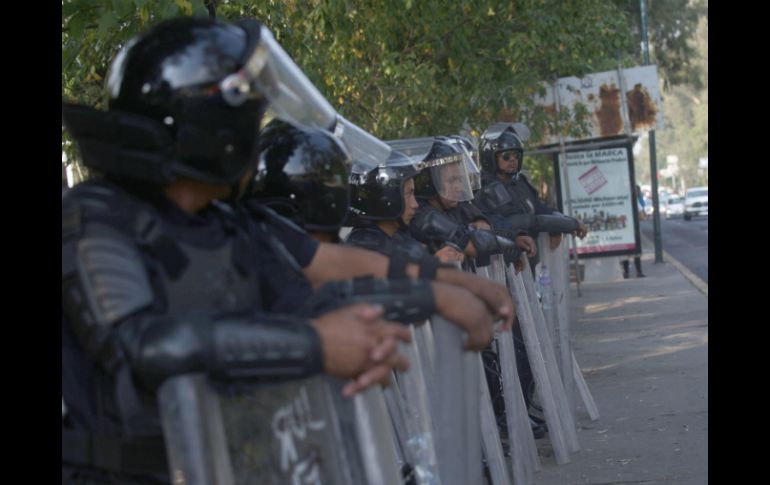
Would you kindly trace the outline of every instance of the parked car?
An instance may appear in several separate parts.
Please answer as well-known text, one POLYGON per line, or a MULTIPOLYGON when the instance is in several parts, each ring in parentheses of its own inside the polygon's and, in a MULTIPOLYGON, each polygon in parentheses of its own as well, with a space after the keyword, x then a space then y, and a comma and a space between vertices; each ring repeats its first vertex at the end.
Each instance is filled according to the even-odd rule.
POLYGON ((685 206, 683 216, 685 220, 689 221, 694 215, 708 215, 708 186, 704 187, 697 187, 691 188, 686 191, 684 204, 685 206))
POLYGON ((667 200, 664 209, 665 218, 669 219, 673 217, 679 217, 683 216, 684 212, 684 197, 676 195, 671 195, 667 200))

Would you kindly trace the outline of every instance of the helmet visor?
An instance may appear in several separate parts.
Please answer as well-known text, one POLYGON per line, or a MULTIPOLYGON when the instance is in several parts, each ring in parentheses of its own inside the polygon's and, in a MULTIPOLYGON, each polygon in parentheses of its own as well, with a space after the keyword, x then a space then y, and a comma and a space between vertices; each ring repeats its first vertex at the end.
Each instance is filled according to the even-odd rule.
POLYGON ((334 130, 334 135, 338 137, 343 142, 350 152, 352 157, 355 161, 355 165, 363 167, 368 171, 386 162, 391 153, 391 147, 384 142, 373 135, 354 124, 340 115, 338 115, 334 130))
POLYGON ((473 200, 473 194, 466 164, 466 155, 463 151, 455 154, 425 162, 424 166, 429 168, 432 181, 437 193, 445 199, 458 202, 473 200))
POLYGON ((340 116, 275 39, 269 30, 265 26, 261 26, 258 35, 254 32, 255 25, 249 22, 243 22, 239 24, 249 32, 249 37, 260 39, 240 71, 224 79, 220 85, 225 101, 232 105, 237 105, 254 91, 264 96, 269 102, 269 109, 276 117, 298 126, 305 126, 323 129, 333 134, 343 141, 357 163, 373 168, 386 160, 390 152, 390 147, 366 131, 340 116))
POLYGON ((472 192, 481 189, 481 175, 476 160, 478 153, 477 151, 470 152, 466 146, 462 141, 455 139, 453 143, 463 154, 463 162, 467 171, 470 185, 472 192))

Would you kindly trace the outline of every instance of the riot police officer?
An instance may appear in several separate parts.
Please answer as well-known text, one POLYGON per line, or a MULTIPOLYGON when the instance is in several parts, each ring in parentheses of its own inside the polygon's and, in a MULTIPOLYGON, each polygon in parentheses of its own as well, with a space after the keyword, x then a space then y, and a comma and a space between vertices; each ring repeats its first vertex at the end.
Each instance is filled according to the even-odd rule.
POLYGON ((562 214, 549 207, 539 199, 537 192, 521 171, 522 167, 524 149, 521 138, 512 124, 506 123, 499 123, 489 127, 482 136, 480 147, 480 157, 482 168, 482 188, 476 200, 478 206, 491 221, 496 229, 507 230, 525 230, 535 239, 540 232, 550 232, 551 248, 555 249, 561 241, 562 233, 572 233, 582 238, 586 233, 585 225, 573 218, 562 214))
POLYGON ((378 167, 368 172, 351 174, 351 204, 350 211, 354 226, 346 240, 347 244, 379 252, 390 256, 397 254, 416 261, 426 258, 433 259, 425 247, 411 236, 408 230, 408 225, 412 219, 418 206, 414 194, 414 178, 420 171, 420 166, 409 157, 394 150, 384 167, 378 167))
POLYGON ((430 249, 438 255, 444 248, 449 247, 459 253, 474 257, 483 265, 488 264, 489 257, 493 254, 508 253, 512 262, 519 259, 520 251, 514 242, 496 235, 490 231, 471 227, 464 219, 464 212, 457 209, 462 202, 468 202, 474 198, 467 167, 474 164, 463 147, 445 137, 436 137, 423 162, 426 167, 415 179, 415 193, 421 205, 410 225, 410 231, 415 238, 429 245, 430 249), (451 211, 453 216, 446 215, 451 211))
MULTIPOLYGON (((258 288, 255 229, 228 206, 215 201, 235 195, 249 169, 256 130, 267 103, 256 81, 248 82, 254 54, 269 33, 255 21, 234 25, 208 19, 183 18, 168 21, 129 41, 113 62, 108 79, 111 103, 107 112, 64 103, 63 120, 79 146, 86 166, 101 173, 101 178, 76 185, 62 199, 62 388, 67 410, 62 429, 63 481, 169 483, 154 391, 169 376, 205 371, 213 380, 279 378, 296 378, 324 371, 342 378, 361 377, 347 391, 357 391, 363 382, 381 380, 393 368, 405 368, 406 361, 394 351, 396 341, 410 338, 401 326, 382 321, 382 309, 362 303, 312 319, 264 314, 258 288)), ((300 233, 283 224, 280 238, 307 265, 317 248, 300 233)))
MULTIPOLYGON (((250 211, 265 212, 264 205, 280 212, 321 240, 330 241, 338 239, 338 232, 348 215, 350 195, 348 180, 352 162, 347 152, 335 137, 322 130, 297 126, 275 119, 261 130, 258 143, 259 157, 255 174, 247 188, 243 203, 250 211)), ((404 274, 396 274, 387 279, 367 277, 327 282, 315 292, 303 273, 291 270, 298 265, 286 260, 286 253, 265 248, 260 255, 263 278, 260 286, 270 311, 294 313, 301 304, 300 314, 313 316, 351 301, 375 302, 384 306, 387 319, 405 322, 423 320, 436 311, 468 330, 472 341, 479 340, 478 329, 468 320, 472 313, 461 309, 463 305, 479 305, 461 289, 435 280, 438 266, 430 261, 420 261, 423 256, 430 257, 418 243, 413 241, 424 252, 408 258, 419 266, 419 279, 411 280, 404 274)), ((372 216, 372 211, 389 211, 389 195, 377 194, 376 189, 365 192, 374 198, 364 205, 367 215, 372 216)), ((392 166, 388 168, 399 173, 412 167, 392 166)), ((354 200, 364 195, 354 184, 354 200)), ((392 252, 377 250, 392 258, 392 252)), ((404 182, 390 180, 398 186, 404 182)), ((391 154, 390 161, 399 156, 391 154)), ((351 248, 342 248, 349 253, 351 248)))

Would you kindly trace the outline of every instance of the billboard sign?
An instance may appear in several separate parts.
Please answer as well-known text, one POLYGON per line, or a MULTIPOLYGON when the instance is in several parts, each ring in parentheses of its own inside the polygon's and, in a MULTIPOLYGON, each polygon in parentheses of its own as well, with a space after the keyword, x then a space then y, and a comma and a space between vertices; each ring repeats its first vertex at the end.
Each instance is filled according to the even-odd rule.
POLYGON ((566 152, 566 176, 570 189, 570 214, 566 210, 567 190, 561 179, 558 167, 563 155, 559 153, 554 154, 555 172, 557 179, 559 206, 563 212, 576 218, 587 226, 588 234, 584 239, 577 239, 577 250, 579 257, 609 256, 638 253, 641 247, 639 238, 637 206, 633 193, 634 181, 631 143, 627 142, 620 143, 599 148, 581 150, 573 146, 571 151, 566 152))

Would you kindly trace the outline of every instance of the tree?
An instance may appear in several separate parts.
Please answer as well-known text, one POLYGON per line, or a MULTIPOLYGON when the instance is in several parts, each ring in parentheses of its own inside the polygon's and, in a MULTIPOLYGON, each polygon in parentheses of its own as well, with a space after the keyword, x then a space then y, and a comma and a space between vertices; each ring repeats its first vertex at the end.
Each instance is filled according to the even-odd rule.
POLYGON ((641 14, 640 1, 646 1, 648 18, 648 34, 650 46, 650 62, 656 64, 665 89, 680 85, 689 84, 699 90, 702 86, 701 82, 704 78, 696 59, 698 55, 693 44, 700 19, 707 16, 707 0, 615 0, 618 6, 625 9, 632 22, 631 26, 636 41, 631 51, 626 51, 625 55, 636 59, 636 65, 642 59, 639 47, 642 41, 641 28, 641 14))
MULTIPOLYGON (((676 155, 678 159, 679 173, 678 177, 686 187, 708 185, 708 171, 700 170, 698 165, 699 159, 708 156, 708 18, 704 14, 699 20, 695 33, 690 42, 690 47, 694 53, 690 60, 694 69, 700 76, 696 81, 670 87, 663 103, 663 111, 665 128, 656 132, 657 136, 657 151, 661 169, 666 167, 665 161, 667 155, 676 155)), ((648 148, 645 144, 641 154, 637 159, 637 176, 642 180, 649 181, 649 168, 648 164, 649 156, 648 148)))
MULTIPOLYGON (((617 51, 630 51, 633 45, 628 14, 610 0, 518 0, 514 1, 464 0, 449 2, 442 0, 304 0, 264 1, 230 0, 210 3, 219 18, 256 17, 264 22, 291 56, 339 112, 382 139, 456 133, 463 124, 478 132, 492 122, 507 119, 526 122, 533 132, 532 144, 557 128, 554 115, 533 103, 541 81, 615 68, 617 51)), ((64 0, 62 14, 63 57, 62 98, 103 107, 102 86, 110 58, 128 38, 159 19, 175 15, 209 14, 201 0, 64 0)), ((565 111, 559 123, 568 134, 581 134, 583 112, 565 111)))

